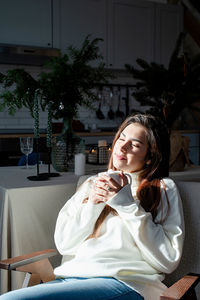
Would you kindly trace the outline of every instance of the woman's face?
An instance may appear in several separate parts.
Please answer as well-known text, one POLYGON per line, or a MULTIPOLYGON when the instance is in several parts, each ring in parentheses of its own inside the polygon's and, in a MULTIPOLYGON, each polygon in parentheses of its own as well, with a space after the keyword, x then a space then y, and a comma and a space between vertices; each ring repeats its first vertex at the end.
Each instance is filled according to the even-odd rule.
POLYGON ((121 133, 113 148, 113 165, 116 169, 125 171, 126 172, 133 172, 141 170, 146 162, 145 160, 148 149, 147 132, 145 127, 137 123, 134 123, 127 126, 121 133))

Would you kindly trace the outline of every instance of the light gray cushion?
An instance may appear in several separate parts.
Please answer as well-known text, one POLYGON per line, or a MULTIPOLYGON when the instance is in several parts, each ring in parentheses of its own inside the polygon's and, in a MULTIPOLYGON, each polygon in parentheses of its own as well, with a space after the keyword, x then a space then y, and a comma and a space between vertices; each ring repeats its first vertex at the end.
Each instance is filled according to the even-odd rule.
MULTIPOLYGON (((173 273, 166 276, 166 281, 167 285, 170 285, 183 276, 190 272, 200 273, 200 250, 199 246, 200 238, 200 182, 183 182, 179 181, 181 182, 176 182, 182 201, 184 214, 185 226, 185 239, 182 258, 180 263, 177 269, 173 273)), ((198 295, 200 300, 200 283, 196 289, 198 295)))

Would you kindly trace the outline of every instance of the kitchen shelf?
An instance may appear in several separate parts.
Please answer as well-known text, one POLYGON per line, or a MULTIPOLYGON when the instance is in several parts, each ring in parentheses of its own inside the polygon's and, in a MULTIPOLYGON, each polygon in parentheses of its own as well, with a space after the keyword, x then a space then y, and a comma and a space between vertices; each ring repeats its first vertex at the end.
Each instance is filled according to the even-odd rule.
MULTIPOLYGON (((75 132, 76 135, 82 137, 100 136, 114 136, 115 134, 115 132, 107 132, 101 131, 103 132, 75 132)), ((31 133, 1 133, 0 135, 0 139, 5 138, 14 138, 25 137, 32 136, 35 134, 31 133)), ((41 132, 40 137, 46 137, 46 133, 42 133, 41 132)), ((60 133, 55 133, 57 134, 52 134, 52 136, 59 136, 60 133)))

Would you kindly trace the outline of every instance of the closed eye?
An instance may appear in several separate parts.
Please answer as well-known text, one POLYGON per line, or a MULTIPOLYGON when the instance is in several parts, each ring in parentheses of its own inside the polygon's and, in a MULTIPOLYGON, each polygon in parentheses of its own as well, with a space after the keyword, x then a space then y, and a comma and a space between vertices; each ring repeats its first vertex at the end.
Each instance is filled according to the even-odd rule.
POLYGON ((139 148, 141 146, 138 144, 132 144, 132 148, 133 147, 139 148))

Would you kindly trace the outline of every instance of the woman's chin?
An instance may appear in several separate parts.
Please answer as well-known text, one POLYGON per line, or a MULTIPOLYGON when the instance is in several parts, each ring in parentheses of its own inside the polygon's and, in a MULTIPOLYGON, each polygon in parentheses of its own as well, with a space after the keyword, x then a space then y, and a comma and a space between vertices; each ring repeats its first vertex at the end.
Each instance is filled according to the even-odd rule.
POLYGON ((115 163, 113 160, 113 165, 117 170, 122 171, 126 171, 126 168, 122 162, 120 164, 120 161, 116 161, 115 163))

